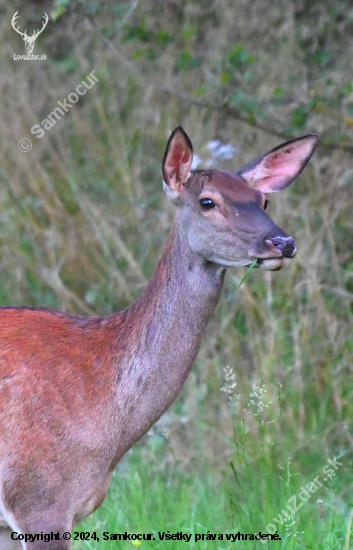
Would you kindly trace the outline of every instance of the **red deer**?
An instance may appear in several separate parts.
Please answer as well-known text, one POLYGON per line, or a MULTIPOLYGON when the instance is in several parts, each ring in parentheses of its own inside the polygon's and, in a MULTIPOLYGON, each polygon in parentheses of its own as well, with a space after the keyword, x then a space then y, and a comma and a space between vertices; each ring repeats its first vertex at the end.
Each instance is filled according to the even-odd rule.
POLYGON ((267 204, 265 194, 287 188, 302 171, 317 145, 318 137, 312 134, 287 142, 235 172, 212 169, 191 171, 192 145, 183 128, 177 127, 168 141, 162 168, 165 192, 176 207, 176 218, 158 264, 147 286, 139 298, 125 310, 109 316, 87 318, 36 307, 0 307, 0 550, 69 550, 72 542, 63 539, 62 534, 71 531, 76 523, 94 511, 105 498, 115 466, 128 449, 142 437, 176 399, 192 367, 208 322, 221 294, 226 267, 249 266, 255 259, 261 268, 274 271, 289 263, 297 252, 293 239, 277 226, 265 212, 267 204), (59 533, 60 539, 49 543, 42 540, 13 540, 12 532, 28 534, 59 533))

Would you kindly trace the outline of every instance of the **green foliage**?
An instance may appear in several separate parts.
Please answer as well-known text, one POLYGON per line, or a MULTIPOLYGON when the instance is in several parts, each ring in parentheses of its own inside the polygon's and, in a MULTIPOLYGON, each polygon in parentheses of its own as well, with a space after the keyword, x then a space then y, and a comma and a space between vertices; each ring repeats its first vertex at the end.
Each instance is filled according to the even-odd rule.
MULTIPOLYGON (((226 534, 269 532, 273 530, 268 524, 274 525, 281 540, 280 547, 284 549, 320 548, 324 550, 334 550, 343 546, 345 540, 350 540, 350 515, 353 507, 349 503, 341 512, 337 508, 336 494, 342 489, 342 484, 352 484, 352 455, 336 457, 339 470, 325 481, 325 469, 331 464, 321 457, 312 457, 305 475, 295 471, 291 457, 283 452, 283 446, 274 432, 273 422, 264 422, 264 410, 271 404, 266 402, 266 393, 259 393, 259 386, 256 391, 260 399, 252 412, 246 411, 247 420, 240 420, 233 416, 233 438, 229 443, 231 451, 228 461, 223 464, 221 473, 214 473, 206 457, 199 456, 196 469, 186 468, 182 461, 177 459, 167 437, 148 436, 143 445, 139 443, 121 463, 114 476, 112 485, 107 499, 97 513, 80 524, 78 532, 96 532, 102 539, 102 533, 151 533, 155 540, 141 542, 145 548, 175 548, 176 541, 160 541, 158 533, 164 531, 193 535, 190 544, 195 541, 195 533, 223 534, 224 540, 217 543, 199 539, 197 546, 202 549, 221 547, 226 550, 233 548, 234 542, 227 541, 226 534), (261 438, 254 439, 246 426, 249 421, 258 423, 261 428, 261 438), (159 441, 158 445, 153 444, 155 439, 159 441), (261 416, 255 414, 261 410, 261 416)), ((237 547, 245 550, 249 545, 260 550, 263 546, 263 542, 236 541, 237 547)), ((94 541, 84 543, 77 540, 73 546, 74 550, 96 547, 94 541)), ((131 541, 119 541, 119 548, 131 548, 131 541)), ((117 541, 105 541, 104 548, 113 549, 117 541)), ((246 397, 254 403, 254 391, 246 397)))
MULTIPOLYGON (((289 267, 276 274, 253 270, 237 291, 244 270, 228 270, 224 291, 183 393, 151 435, 135 447, 119 467, 108 500, 79 529, 142 532, 164 529, 199 531, 261 530, 281 512, 289 498, 321 471, 327 459, 344 454, 344 468, 297 512, 294 523, 281 525, 282 548, 344 549, 351 506, 352 468, 350 454, 353 429, 353 361, 352 316, 353 311, 352 196, 353 107, 352 10, 348 0, 337 3, 307 1, 278 3, 272 9, 259 0, 249 3, 215 2, 90 2, 59 0, 53 2, 50 22, 34 52, 47 54, 47 62, 13 61, 12 56, 22 44, 9 25, 14 9, 10 4, 4 8, 2 22, 6 45, 0 55, 0 68, 3 78, 1 102, 0 297, 1 304, 48 306, 75 313, 105 315, 124 308, 141 293, 156 264, 174 216, 174 209, 163 197, 160 167, 166 141, 175 125, 184 125, 204 166, 235 170, 286 139, 310 132, 319 132, 322 145, 295 185, 273 197, 267 213, 296 240, 298 254, 289 267), (46 117, 94 69, 99 81, 39 140, 29 130, 46 117), (209 143, 216 139, 235 150, 232 160, 210 155, 209 143), (17 144, 22 137, 29 137, 34 145, 30 153, 20 153, 17 144), (235 394, 223 392, 230 370, 235 372, 235 394), (268 406, 259 411, 255 388, 268 406), (323 501, 324 514, 321 519, 317 498, 323 501)), ((30 23, 41 20, 43 8, 20 13, 30 23)), ((81 543, 76 548, 117 548, 116 545, 81 543)), ((212 546, 199 542, 197 548, 212 546)))
POLYGON ((245 65, 249 64, 255 60, 254 56, 249 54, 245 48, 243 44, 235 43, 230 50, 226 56, 226 60, 229 65, 234 68, 244 68, 245 65))
POLYGON ((70 2, 70 0, 56 0, 54 3, 53 9, 51 13, 51 16, 54 21, 60 18, 61 17, 68 6, 70 2))
POLYGON ((177 59, 176 60, 175 65, 177 72, 186 72, 190 71, 195 68, 200 66, 201 62, 199 58, 197 57, 193 57, 191 52, 187 49, 181 51, 177 59))

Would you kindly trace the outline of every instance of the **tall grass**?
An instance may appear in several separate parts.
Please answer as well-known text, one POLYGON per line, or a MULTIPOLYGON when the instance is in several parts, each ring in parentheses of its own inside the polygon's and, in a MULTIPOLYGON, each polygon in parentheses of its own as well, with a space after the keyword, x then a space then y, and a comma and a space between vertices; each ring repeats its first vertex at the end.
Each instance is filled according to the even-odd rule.
MULTIPOLYGON (((189 469, 177 459, 168 439, 161 440, 161 436, 150 435, 145 443, 135 447, 121 463, 115 474, 108 498, 97 512, 79 525, 77 533, 96 533, 99 541, 75 542, 74 549, 99 548, 103 538, 103 533, 129 534, 150 533, 154 539, 141 542, 141 548, 174 548, 186 543, 182 542, 160 540, 160 533, 166 532, 192 535, 189 543, 192 547, 226 549, 234 546, 246 549, 250 544, 257 549, 276 544, 278 548, 294 549, 307 548, 330 549, 349 548, 350 530, 350 506, 343 507, 340 496, 344 485, 352 485, 352 457, 347 455, 338 458, 335 474, 328 478, 322 471, 329 464, 321 458, 306 475, 296 470, 291 457, 281 446, 277 436, 273 437, 272 425, 256 417, 251 419, 261 427, 261 437, 255 441, 243 420, 239 421, 233 417, 234 435, 228 442, 232 454, 216 472, 207 457, 199 459, 198 468, 189 469), (273 524, 277 530, 279 540, 267 542, 239 540, 226 540, 230 535, 274 532, 273 524), (303 491, 315 478, 322 486, 313 493, 303 491), (168 463, 161 464, 161 456, 167 454, 173 459, 168 463), (216 542, 205 537, 208 533, 217 534, 216 542), (195 542, 195 535, 203 535, 205 539, 195 542), (223 540, 218 540, 218 535, 223 535, 223 540), (291 508, 299 510, 291 514, 291 508)), ((103 548, 131 548, 134 541, 128 540, 119 542, 106 540, 103 548)), ((255 402, 253 392, 249 402, 255 402)), ((253 416, 250 408, 246 414, 253 416)))
MULTIPOLYGON (((14 8, 2 5, 0 156, 0 303, 15 305, 40 305, 85 314, 107 314, 125 307, 138 296, 152 272, 175 214, 162 192, 160 165, 167 137, 177 124, 184 125, 204 163, 209 160, 208 142, 215 138, 236 148, 232 159, 217 159, 215 167, 237 169, 282 140, 274 135, 288 129, 291 105, 305 106, 318 89, 333 96, 331 107, 315 108, 314 117, 295 134, 316 131, 336 146, 337 127, 345 130, 345 143, 353 139, 349 116, 352 98, 348 93, 342 101, 335 100, 333 90, 343 88, 352 72, 352 58, 347 44, 351 23, 348 1, 335 8, 325 2, 311 6, 294 2, 269 7, 265 2, 224 1, 216 3, 127 3, 116 6, 109 2, 87 18, 79 3, 46 29, 35 48, 49 56, 46 62, 13 61, 13 53, 25 53, 22 41, 9 25, 14 8), (234 67, 228 93, 236 93, 236 83, 250 95, 256 92, 265 113, 264 131, 242 110, 238 119, 222 107, 220 65, 237 42, 255 57, 250 68, 234 67), (45 118, 94 69, 99 82, 39 141, 29 130, 45 118), (157 47, 155 54, 137 40, 128 41, 124 24, 135 30, 142 21, 151 33, 165 28, 176 40, 157 47), (34 146, 29 153, 21 153, 16 145, 22 137, 30 137, 34 146), (286 96, 276 110, 272 100, 275 87, 286 89, 286 96), (186 50, 201 62, 193 68, 187 66, 186 50)), ((281 511, 290 497, 322 470, 327 460, 342 455, 343 467, 279 531, 281 548, 343 548, 346 540, 352 489, 353 348, 352 335, 352 159, 350 154, 338 148, 321 148, 292 188, 270 198, 269 213, 280 226, 295 238, 299 254, 288 269, 273 274, 254 269, 238 290, 244 271, 229 269, 223 296, 210 324, 194 368, 179 399, 144 440, 135 447, 118 467, 107 502, 81 525, 80 529, 144 532, 172 529, 190 532, 262 531, 281 511), (235 395, 220 390, 233 380, 235 395), (317 498, 321 499, 324 514, 321 518, 317 498), (264 409, 253 392, 260 391, 264 409)), ((24 7, 21 16, 26 21, 40 21, 43 11, 52 12, 51 2, 24 7)), ((114 548, 118 543, 93 543, 77 543, 76 548, 114 548)), ((197 548, 209 547, 210 542, 198 541, 197 548)), ((170 547, 155 541, 153 547, 170 547)), ((225 542, 213 548, 229 548, 225 542)), ((128 541, 118 547, 131 547, 128 541)))

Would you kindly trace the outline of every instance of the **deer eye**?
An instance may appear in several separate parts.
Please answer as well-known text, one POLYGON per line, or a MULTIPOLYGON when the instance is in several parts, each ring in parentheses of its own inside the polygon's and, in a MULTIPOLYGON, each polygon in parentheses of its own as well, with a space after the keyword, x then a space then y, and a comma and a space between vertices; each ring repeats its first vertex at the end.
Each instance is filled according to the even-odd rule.
POLYGON ((208 198, 204 198, 199 201, 200 203, 201 208, 204 210, 209 210, 215 207, 215 204, 212 199, 208 198))
POLYGON ((268 200, 266 199, 264 203, 264 210, 266 210, 269 204, 270 204, 268 200))

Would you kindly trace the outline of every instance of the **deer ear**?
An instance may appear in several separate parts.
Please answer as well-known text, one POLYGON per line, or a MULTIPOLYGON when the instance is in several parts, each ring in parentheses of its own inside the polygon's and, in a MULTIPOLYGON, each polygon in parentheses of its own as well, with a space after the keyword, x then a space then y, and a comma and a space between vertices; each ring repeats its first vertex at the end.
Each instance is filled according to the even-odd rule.
POLYGON ((181 127, 177 127, 172 133, 168 141, 162 164, 162 171, 164 183, 164 188, 167 194, 172 201, 176 200, 185 186, 185 184, 190 176, 190 170, 192 162, 193 150, 191 142, 187 135, 181 127))
POLYGON ((283 189, 291 184, 299 175, 306 165, 313 153, 320 138, 315 134, 310 134, 305 136, 289 141, 277 147, 266 154, 250 163, 237 172, 250 186, 265 193, 274 192, 283 189))

